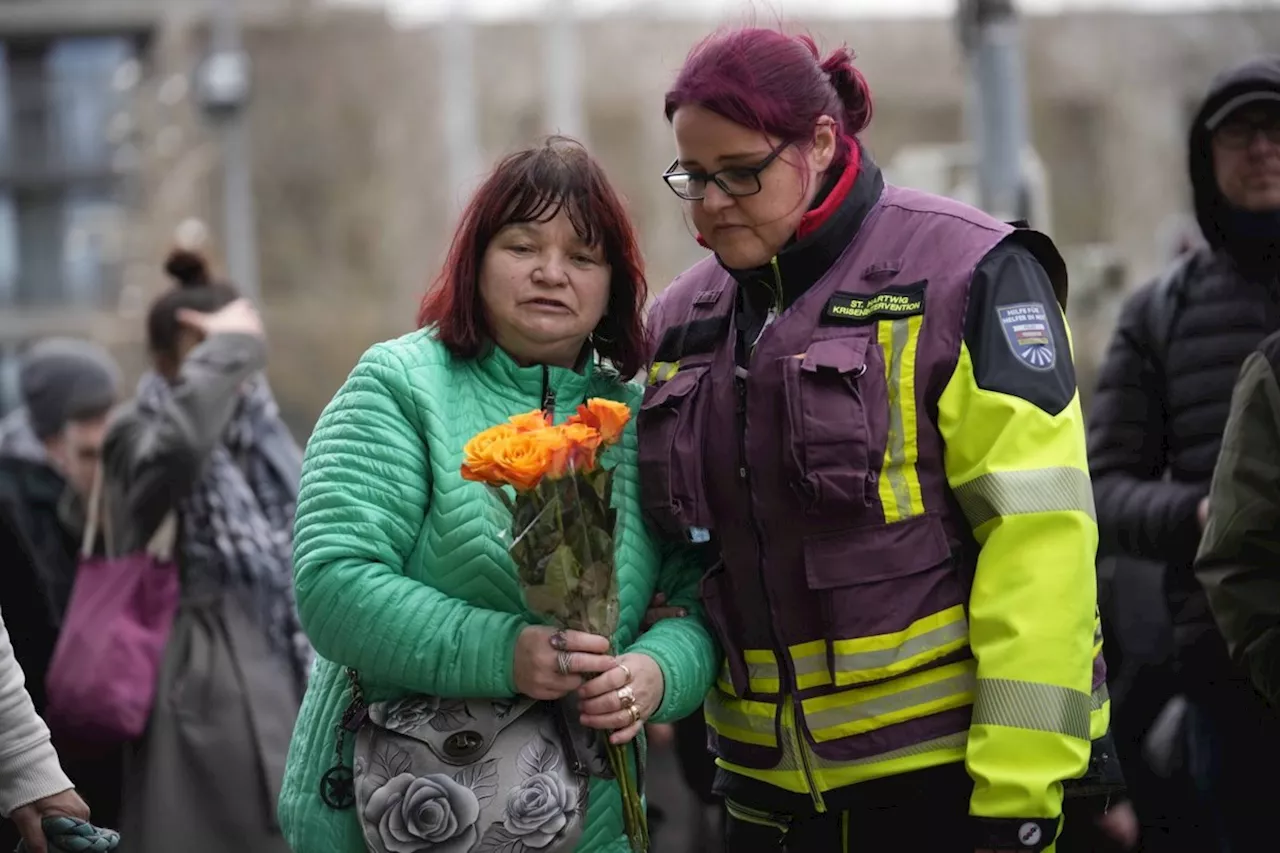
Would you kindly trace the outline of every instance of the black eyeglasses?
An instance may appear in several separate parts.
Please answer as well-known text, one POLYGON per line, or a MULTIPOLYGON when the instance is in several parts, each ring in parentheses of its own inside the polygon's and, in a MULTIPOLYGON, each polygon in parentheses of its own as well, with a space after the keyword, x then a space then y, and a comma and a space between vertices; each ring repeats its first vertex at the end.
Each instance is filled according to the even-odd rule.
POLYGON ((1223 147, 1231 149, 1243 149, 1250 145, 1256 134, 1261 133, 1269 143, 1280 145, 1280 111, 1251 118, 1230 118, 1215 131, 1214 137, 1223 147))
POLYGON ((781 152, 791 144, 784 142, 775 148, 758 164, 751 166, 733 166, 724 168, 712 173, 685 171, 678 171, 678 160, 674 161, 662 177, 674 193, 682 199, 692 201, 704 199, 708 183, 713 182, 728 195, 738 197, 749 196, 761 192, 760 174, 771 165, 781 152))

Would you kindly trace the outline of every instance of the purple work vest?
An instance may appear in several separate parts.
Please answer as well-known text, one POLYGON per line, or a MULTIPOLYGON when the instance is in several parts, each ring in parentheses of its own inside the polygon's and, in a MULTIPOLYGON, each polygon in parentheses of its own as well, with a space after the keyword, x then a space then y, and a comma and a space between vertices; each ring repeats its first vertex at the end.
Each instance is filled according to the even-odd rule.
MULTIPOLYGON (((704 606, 724 649, 732 696, 768 703, 825 696, 876 682, 895 653, 842 656, 839 643, 901 632, 933 616, 967 606, 978 548, 946 481, 936 405, 958 362, 970 283, 977 263, 1015 229, 963 204, 910 189, 888 186, 834 266, 762 332, 745 370, 735 367, 735 283, 713 257, 700 262, 669 285, 654 312, 656 339, 681 326, 726 329, 714 347, 654 365, 639 419, 643 502, 654 521, 673 534, 713 533, 723 558, 704 578, 702 591, 704 606)), ((842 763, 967 731, 972 706, 966 705, 859 735, 809 742, 819 758, 842 763)), ((716 746, 721 757, 747 768, 776 766, 781 750, 736 740, 721 733, 716 746)), ((970 659, 966 622, 941 652, 909 673, 970 659)))

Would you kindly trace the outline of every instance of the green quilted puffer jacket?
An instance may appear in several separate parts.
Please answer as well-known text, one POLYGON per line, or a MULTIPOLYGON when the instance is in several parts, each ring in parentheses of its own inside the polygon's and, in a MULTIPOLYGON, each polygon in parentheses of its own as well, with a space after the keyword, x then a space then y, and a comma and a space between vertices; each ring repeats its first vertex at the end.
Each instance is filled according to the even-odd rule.
MULTIPOLYGON (((587 397, 603 397, 638 406, 642 391, 605 367, 589 367, 584 374, 561 368, 520 367, 498 347, 475 361, 455 358, 426 331, 371 347, 327 407, 308 442, 299 496, 295 534, 295 580, 301 621, 319 656, 297 721, 279 804, 279 819, 294 853, 359 853, 365 849, 355 810, 334 811, 319 799, 320 778, 335 762, 334 729, 350 699, 342 667, 356 667, 370 702, 416 693, 455 697, 508 697, 514 695, 513 656, 518 633, 535 620, 526 612, 515 571, 503 543, 505 514, 487 487, 461 479, 462 447, 473 435, 516 414, 541 408, 545 385, 554 391, 557 422, 569 416, 587 397)), ((637 445, 633 419, 621 443, 605 453, 604 464, 616 466, 614 502, 619 511, 616 550, 621 616, 614 647, 652 656, 665 676, 665 699, 652 721, 674 721, 696 711, 713 682, 719 655, 697 607, 698 568, 688 553, 662 544, 643 524, 638 496, 637 445), (664 620, 640 636, 641 617, 656 589, 691 612, 691 618, 664 620)), ((622 835, 621 802, 616 784, 593 779, 581 852, 610 853, 629 849, 622 835)), ((350 766, 353 738, 347 738, 345 761, 350 766)))

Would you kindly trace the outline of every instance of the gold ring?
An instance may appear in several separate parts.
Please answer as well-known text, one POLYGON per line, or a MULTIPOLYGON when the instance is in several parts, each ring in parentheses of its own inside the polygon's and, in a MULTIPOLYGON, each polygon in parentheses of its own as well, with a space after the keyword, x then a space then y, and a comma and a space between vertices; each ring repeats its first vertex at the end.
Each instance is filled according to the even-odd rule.
POLYGON ((640 722, 641 714, 638 705, 632 704, 626 709, 630 712, 631 718, 631 723, 634 724, 640 722))
POLYGON ((634 677, 629 668, 625 664, 618 662, 617 664, 618 668, 622 669, 626 676, 626 684, 629 685, 634 681, 634 677))
POLYGON ((629 708, 635 705, 636 701, 633 689, 630 685, 626 685, 615 692, 623 708, 629 708))

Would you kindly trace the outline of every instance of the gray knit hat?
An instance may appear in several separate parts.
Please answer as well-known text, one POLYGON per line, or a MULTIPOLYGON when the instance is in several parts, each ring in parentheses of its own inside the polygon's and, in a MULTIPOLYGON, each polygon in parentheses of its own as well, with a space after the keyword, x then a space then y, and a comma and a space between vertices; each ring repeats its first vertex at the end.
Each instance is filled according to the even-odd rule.
POLYGON ((108 352, 99 345, 76 339, 54 338, 38 342, 25 353, 19 372, 19 382, 23 401, 28 409, 32 428, 41 440, 57 434, 71 421, 96 415, 107 411, 117 400, 121 380, 119 368, 108 352))

